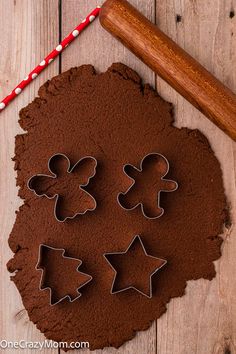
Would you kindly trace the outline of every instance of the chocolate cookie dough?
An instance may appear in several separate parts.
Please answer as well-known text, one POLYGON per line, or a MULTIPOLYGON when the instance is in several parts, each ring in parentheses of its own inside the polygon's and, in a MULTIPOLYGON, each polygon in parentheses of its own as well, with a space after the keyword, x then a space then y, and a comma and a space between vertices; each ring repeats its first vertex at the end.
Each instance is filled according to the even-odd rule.
MULTIPOLYGON (((221 168, 206 138, 197 130, 173 127, 173 106, 162 99, 149 85, 143 86, 140 78, 133 70, 122 64, 113 64, 105 73, 97 74, 91 65, 73 68, 45 83, 39 90, 39 97, 20 112, 20 125, 27 132, 16 137, 15 154, 14 158, 20 197, 25 200, 17 214, 15 223, 9 239, 10 248, 15 254, 8 264, 9 271, 15 273, 12 278, 18 289, 30 319, 47 338, 57 341, 89 341, 91 350, 108 346, 118 347, 134 336, 135 331, 148 329, 152 321, 164 314, 170 298, 183 296, 187 280, 203 278, 211 280, 215 275, 214 260, 219 259, 222 240, 219 236, 227 216, 221 168), (47 160, 56 153, 64 153, 70 160, 72 165, 85 156, 93 156, 98 162, 96 173, 86 188, 97 201, 96 210, 61 223, 56 220, 53 213, 55 200, 37 196, 27 188, 27 181, 36 174, 48 174, 47 160), (153 220, 144 218, 139 208, 127 211, 119 206, 116 195, 127 190, 131 180, 123 174, 123 166, 128 163, 138 167, 142 158, 152 152, 160 153, 168 159, 171 168, 165 178, 178 182, 178 189, 174 192, 161 194, 161 205, 165 212, 161 217, 153 220), (83 261, 79 270, 94 278, 81 291, 82 297, 71 303, 66 299, 54 306, 50 306, 49 291, 39 289, 41 272, 35 269, 40 244, 66 250, 66 255, 83 261), (152 276, 153 294, 151 299, 132 289, 110 294, 114 273, 103 255, 109 252, 122 252, 127 249, 135 235, 140 235, 148 255, 167 260, 167 264, 152 276)), ((58 280, 63 291, 75 284, 78 274, 65 271, 61 277, 58 273, 58 280)))

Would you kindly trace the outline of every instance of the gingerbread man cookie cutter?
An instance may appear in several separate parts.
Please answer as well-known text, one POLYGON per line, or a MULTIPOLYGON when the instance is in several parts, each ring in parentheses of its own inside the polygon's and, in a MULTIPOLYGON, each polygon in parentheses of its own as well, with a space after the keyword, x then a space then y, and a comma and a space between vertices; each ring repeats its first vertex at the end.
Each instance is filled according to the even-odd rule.
POLYGON ((83 215, 89 211, 94 211, 97 207, 97 203, 95 198, 88 192, 83 188, 89 185, 90 179, 94 177, 96 173, 97 164, 97 159, 92 156, 86 156, 77 161, 72 167, 70 159, 64 154, 62 153, 54 153, 56 154, 52 155, 48 161, 48 169, 51 174, 52 175, 44 174, 37 174, 32 177, 28 180, 27 187, 28 185, 29 190, 33 191, 36 196, 41 197, 46 197, 46 198, 51 200, 55 198, 54 212, 54 216, 57 221, 60 222, 64 222, 69 219, 73 220, 76 216, 80 215, 83 215), (59 196, 60 195, 56 193, 51 197, 46 194, 47 193, 38 194, 32 186, 32 184, 33 180, 37 177, 48 177, 54 179, 55 179, 59 176, 57 174, 53 172, 51 165, 52 162, 55 157, 62 157, 66 159, 68 163, 67 173, 73 173, 73 172, 77 165, 79 165, 82 161, 86 159, 90 159, 95 162, 94 171, 92 175, 88 177, 88 179, 87 183, 79 185, 79 188, 89 196, 92 198, 94 204, 94 208, 87 208, 84 212, 80 212, 76 213, 72 216, 68 216, 62 219, 60 218, 58 214, 57 207, 59 196))
POLYGON ((79 269, 83 262, 79 259, 73 257, 65 256, 66 250, 63 248, 57 248, 49 246, 43 243, 39 245, 39 251, 37 263, 35 267, 36 271, 40 270, 41 272, 41 276, 39 285, 39 289, 40 291, 49 290, 50 296, 50 306, 54 306, 58 304, 64 300, 64 299, 68 299, 70 303, 74 302, 75 301, 83 295, 78 291, 87 284, 92 281, 93 277, 83 272, 79 271, 79 269), (76 271, 81 274, 87 276, 89 279, 78 287, 76 290, 78 294, 78 296, 72 299, 72 297, 68 294, 64 296, 56 302, 52 302, 53 295, 53 291, 52 287, 49 286, 43 287, 44 280, 45 280, 44 276, 45 266, 41 266, 42 258, 42 249, 45 248, 56 251, 62 251, 62 258, 66 259, 75 260, 81 263, 77 266, 77 267, 76 271))
POLYGON ((140 235, 136 235, 132 240, 129 245, 127 249, 123 252, 114 252, 104 253, 103 256, 110 266, 114 272, 114 275, 110 292, 111 295, 123 292, 124 291, 131 289, 133 289, 150 299, 153 297, 152 280, 153 275, 157 272, 163 267, 167 264, 167 260, 157 257, 150 255, 147 253, 140 235), (149 295, 132 285, 125 287, 122 289, 118 290, 114 290, 114 286, 116 281, 116 278, 118 273, 117 271, 109 260, 108 257, 114 255, 122 255, 127 254, 133 244, 138 238, 144 253, 146 256, 160 261, 160 266, 156 268, 153 272, 150 273, 149 280, 149 287, 150 291, 149 295))
POLYGON ((167 179, 165 179, 165 177, 168 173, 170 167, 169 162, 165 156, 159 153, 154 152, 152 153, 146 154, 143 158, 140 163, 140 168, 138 168, 132 164, 125 164, 123 167, 123 171, 126 176, 132 181, 132 183, 128 189, 127 188, 126 192, 122 192, 117 195, 117 201, 121 208, 127 211, 131 211, 135 209, 140 206, 141 208, 142 213, 145 218, 148 219, 152 220, 160 218, 164 213, 164 209, 160 207, 160 196, 161 192, 172 192, 177 190, 178 188, 178 183, 175 181, 167 179), (157 208, 161 209, 161 213, 159 215, 155 216, 149 216, 145 213, 144 206, 142 202, 139 202, 132 207, 130 208, 125 207, 120 200, 121 195, 122 196, 126 196, 135 184, 136 183, 135 179, 130 176, 127 172, 126 169, 129 167, 131 167, 138 172, 142 172, 143 170, 143 164, 146 159, 152 156, 156 156, 162 158, 164 162, 165 160, 166 166, 166 171, 161 177, 161 181, 171 182, 176 185, 175 186, 172 190, 168 190, 162 189, 159 190, 157 196, 157 208))

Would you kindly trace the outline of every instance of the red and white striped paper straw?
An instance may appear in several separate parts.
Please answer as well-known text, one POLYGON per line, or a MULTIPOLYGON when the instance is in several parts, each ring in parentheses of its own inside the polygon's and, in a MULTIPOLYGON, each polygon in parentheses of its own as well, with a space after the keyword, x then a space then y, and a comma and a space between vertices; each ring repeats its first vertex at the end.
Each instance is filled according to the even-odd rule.
POLYGON ((40 64, 31 71, 28 76, 27 76, 15 87, 13 91, 0 102, 0 112, 17 96, 21 93, 23 89, 43 71, 67 46, 99 15, 100 10, 101 6, 97 6, 71 33, 64 39, 62 41, 55 49, 42 60, 40 64))

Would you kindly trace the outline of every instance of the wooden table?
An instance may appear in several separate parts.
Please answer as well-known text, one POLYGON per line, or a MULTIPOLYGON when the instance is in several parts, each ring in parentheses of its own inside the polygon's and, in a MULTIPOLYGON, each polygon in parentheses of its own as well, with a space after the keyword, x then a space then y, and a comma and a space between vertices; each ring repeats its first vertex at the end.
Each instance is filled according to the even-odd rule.
MULTIPOLYGON (((107 349, 102 353, 159 354, 231 354, 236 353, 236 229, 234 225, 236 220, 236 187, 235 183, 236 161, 236 144, 225 135, 164 82, 100 27, 98 20, 77 40, 18 97, 0 116, 0 233, 1 237, 0 258, 0 339, 38 341, 44 338, 28 319, 17 290, 11 281, 5 265, 12 255, 7 242, 15 217, 15 213, 22 201, 17 196, 15 181, 14 163, 10 160, 14 155, 14 136, 21 132, 17 122, 19 109, 28 104, 37 94, 39 86, 48 79, 71 67, 91 62, 99 71, 105 70, 114 61, 121 61, 131 66, 148 82, 155 86, 164 98, 174 103, 175 109, 176 125, 200 129, 208 138, 222 166, 225 188, 231 209, 232 223, 224 232, 223 257, 216 263, 217 277, 211 282, 205 280, 189 281, 185 297, 170 300, 167 313, 154 323, 148 331, 138 333, 134 340, 124 345, 118 350, 107 349)), ((1 36, 0 63, 0 97, 5 96, 58 42, 64 36, 97 4, 96 0, 0 0, 0 32, 1 36)), ((236 0, 131 0, 141 11, 198 60, 217 77, 233 90, 236 91, 236 14, 236 0)), ((43 350, 42 353, 58 353, 57 349, 43 350)), ((33 353, 37 351, 20 350, 16 353, 33 353)), ((13 353, 10 349, 3 353, 13 353)))

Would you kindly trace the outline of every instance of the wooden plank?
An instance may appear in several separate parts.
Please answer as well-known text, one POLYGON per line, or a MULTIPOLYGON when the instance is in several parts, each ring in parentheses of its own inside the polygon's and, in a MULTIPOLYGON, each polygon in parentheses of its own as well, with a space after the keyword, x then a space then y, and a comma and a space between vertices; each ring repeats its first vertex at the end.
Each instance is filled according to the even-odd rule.
MULTIPOLYGON (((221 163, 226 193, 231 208, 232 226, 224 232, 223 257, 216 263, 217 277, 211 282, 202 280, 189 282, 186 295, 182 298, 175 299, 170 302, 167 313, 157 322, 157 353, 164 354, 187 354, 192 353, 203 354, 208 353, 219 354, 236 352, 236 280, 235 276, 236 264, 236 229, 235 225, 236 215, 236 192, 235 185, 236 145, 225 135, 164 82, 158 78, 157 83, 158 90, 164 98, 174 103, 176 122, 177 127, 186 126, 190 128, 198 128, 207 136, 217 156, 221 163)), ((236 43, 235 39, 236 31, 236 17, 230 18, 230 13, 232 9, 236 10, 236 2, 229 0, 222 1, 200 0, 189 1, 179 0, 157 0, 157 22, 160 28, 196 58, 217 77, 233 90, 236 91, 236 43), (181 15, 181 22, 176 22, 176 15, 181 15)))
MULTIPOLYGON (((58 60, 42 73, 5 111, 1 113, 0 122, 0 207, 1 233, 0 258, 0 340, 17 341, 21 340, 30 341, 41 341, 45 338, 28 319, 27 314, 23 307, 19 294, 15 286, 10 280, 10 275, 6 269, 6 263, 12 256, 7 240, 15 219, 15 211, 22 202, 17 196, 17 189, 15 185, 15 178, 14 165, 11 159, 14 155, 14 138, 16 134, 21 133, 18 123, 18 113, 21 108, 26 105, 36 96, 39 86, 49 78, 58 73, 58 60)), ((58 43, 58 0, 0 0, 0 22, 1 44, 0 67, 0 98, 4 97, 33 67, 41 61, 45 54, 58 43)), ((36 350, 18 350, 17 353, 36 353, 36 350)), ((58 350, 45 350, 41 353, 57 353, 58 350)), ((4 353, 12 353, 14 349, 7 349, 4 353)))
MULTIPOLYGON (((78 66, 84 64, 93 64, 98 71, 104 71, 114 62, 122 62, 125 64, 129 65, 141 75, 144 79, 144 80, 154 84, 155 82, 155 74, 149 69, 127 49, 123 45, 119 43, 108 33, 103 29, 101 27, 97 19, 96 22, 91 26, 75 41, 71 45, 64 53, 62 59, 62 70, 64 71, 73 66, 78 66)), ((98 2, 97 0, 80 0, 79 2, 75 0, 62 0, 62 36, 64 36, 75 26, 79 23, 81 19, 89 13, 98 3, 102 4, 104 0, 98 2)), ((153 20, 155 16, 155 0, 148 0, 146 1, 138 0, 129 1, 136 6, 148 17, 153 20)))
MULTIPOLYGON (((236 310, 235 260, 236 243, 234 226, 223 234, 226 240, 223 247, 223 257, 217 264, 217 278, 211 282, 204 281, 190 282, 185 297, 171 301, 167 314, 157 321, 157 354, 199 353, 225 353, 228 348, 234 354, 236 338, 236 319, 234 315, 236 310)), ((202 1, 198 0, 186 2, 182 0, 157 0, 157 19, 160 27, 230 87, 236 91, 236 56, 236 44, 235 37, 236 17, 230 18, 229 13, 235 1, 202 1), (177 14, 182 15, 182 21, 177 24, 175 20, 177 14)), ((5 265, 11 254, 7 244, 7 239, 15 218, 14 210, 22 203, 16 196, 15 177, 11 158, 14 154, 14 135, 20 132, 17 122, 17 114, 20 108, 27 104, 37 93, 37 89, 44 81, 58 72, 58 62, 55 62, 0 116, 0 213, 1 227, 0 270, 1 281, 0 314, 0 337, 9 340, 42 340, 43 337, 28 320, 15 287, 10 281, 5 265)), ((0 32, 2 36, 2 44, 0 60, 0 97, 4 96, 57 42, 58 38, 57 0, 0 0, 0 32)), ((158 79, 158 89, 162 96, 174 103, 178 126, 197 127, 207 135, 217 156, 221 162, 226 192, 231 206, 232 222, 236 221, 235 161, 236 151, 235 144, 206 119, 167 85, 158 79)), ((104 70, 114 61, 121 61, 136 69, 148 82, 153 83, 154 75, 132 55, 100 28, 98 23, 90 27, 62 56, 62 65, 63 71, 76 64, 91 63, 99 70, 104 70)), ((62 8, 63 35, 67 33, 89 10, 98 3, 93 0, 88 1, 63 0, 62 8)), ((143 332, 115 353, 155 353, 155 323, 149 331, 143 332)), ((155 12, 151 1, 132 1, 152 19, 155 12)), ((102 352, 112 353, 110 349, 102 352)))
MULTIPOLYGON (((93 64, 98 71, 104 71, 114 62, 122 62, 130 66, 134 69, 148 82, 155 85, 155 74, 150 70, 123 46, 119 43, 109 34, 102 29, 98 21, 97 21, 85 31, 77 41, 74 42, 62 56, 62 71, 66 70, 73 66, 77 66, 88 63, 93 64)), ((62 0, 62 36, 66 35, 90 10, 98 4, 98 0, 62 0)), ((109 349, 94 351, 95 354, 102 353, 106 354, 116 353, 120 354, 125 353, 147 353, 152 354, 156 353, 156 333, 155 324, 147 331, 141 332, 131 341, 122 346, 119 350, 109 349)), ((131 2, 136 6, 148 17, 154 21, 155 17, 155 0, 132 0, 131 2)), ((87 352, 85 351, 78 351, 79 354, 87 352)), ((73 351, 68 353, 77 353, 73 351)))

